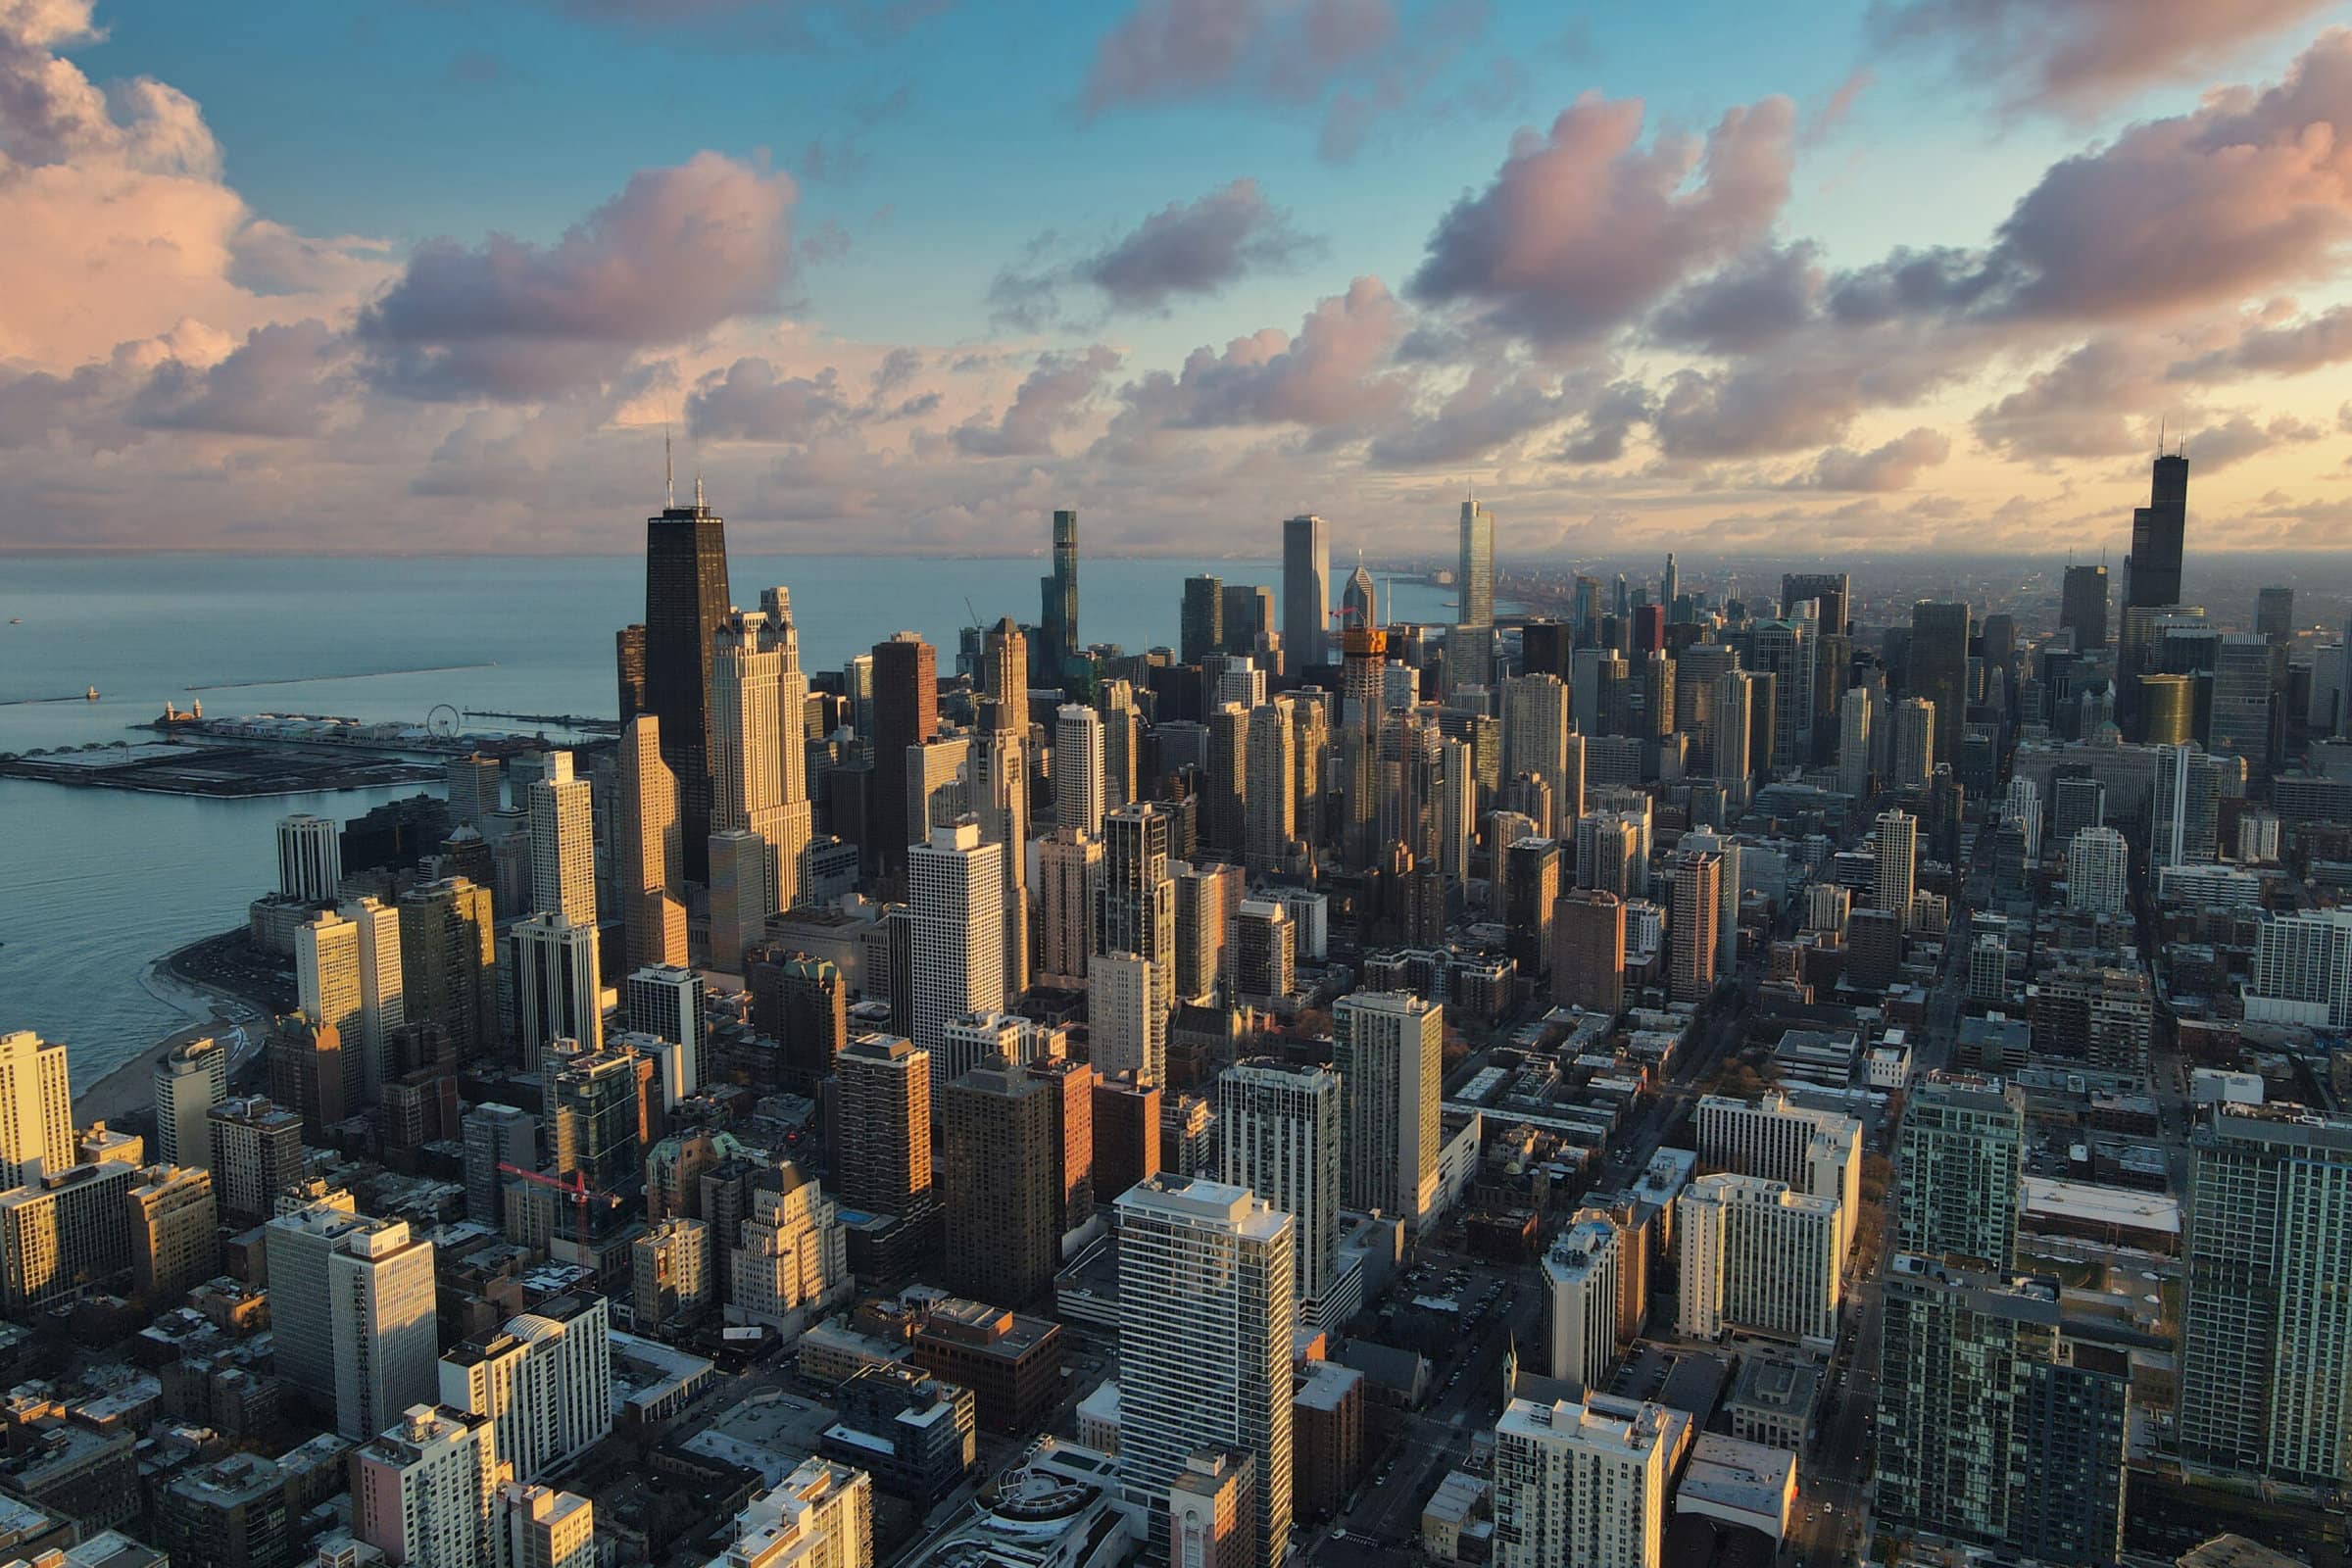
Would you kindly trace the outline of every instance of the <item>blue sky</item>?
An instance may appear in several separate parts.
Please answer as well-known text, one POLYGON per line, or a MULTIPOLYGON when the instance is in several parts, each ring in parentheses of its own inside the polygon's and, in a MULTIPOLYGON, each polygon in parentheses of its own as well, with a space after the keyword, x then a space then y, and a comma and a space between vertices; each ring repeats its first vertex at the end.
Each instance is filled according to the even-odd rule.
MULTIPOLYGON (((2335 357, 2241 385, 2179 367, 2333 307, 2352 208, 2321 169, 2322 235, 2226 284, 2173 276, 2142 296, 1986 312, 1964 289, 2019 289, 2061 263, 2000 230, 2016 206, 2074 161, 2120 191, 2138 126, 2203 135, 2208 89, 2293 80, 2347 8, 2305 0, 1886 0, 1572 6, 1411 0, 629 0, 207 7, 146 0, 0 0, 0 25, 108 93, 117 123, 64 137, 0 122, 1 213, 38 174, 52 220, 78 187, 136 242, 138 200, 193 270, 209 244, 232 258, 220 275, 128 288, 119 307, 60 273, 24 297, 67 302, 73 331, 0 314, 0 391, 44 411, 43 455, 92 451, 86 505, 99 537, 132 543, 160 495, 200 514, 224 473, 270 475, 290 515, 304 484, 426 495, 468 515, 449 542, 544 534, 530 514, 594 496, 595 452, 672 417, 782 546, 858 518, 892 517, 894 546, 1017 531, 1057 492, 1158 512, 1133 544, 1183 520, 1163 500, 1172 484, 1208 485, 1214 511, 1276 489, 1410 535, 1448 487, 1473 480, 1544 516, 1544 539, 1640 526, 1685 533, 2015 529, 2021 539, 2109 529, 2143 418, 2212 430, 2229 502, 2297 546, 2340 504, 2335 357), (528 277, 505 294, 498 240, 543 261, 636 178, 683 169, 712 154, 780 236, 746 274, 665 323, 571 324, 562 364, 456 386, 442 307, 415 261, 437 242, 462 259, 473 306, 528 315, 528 277), (1786 98, 1793 114, 1726 140, 1771 167, 1711 218, 1708 162, 1629 200, 1633 219, 1665 207, 1657 284, 1604 313, 1562 301, 1626 270, 1607 211, 1580 240, 1571 207, 1673 145, 1786 98), (1259 246, 1168 292, 1102 294, 1086 272, 1163 213, 1232 191, 1259 246), (1387 294, 1346 310, 1351 385, 1219 391, 1263 346, 1170 387, 1192 353, 1245 338, 1300 351, 1301 321, 1366 277, 1387 294), (1777 260, 1807 275, 1805 321, 1705 342, 1665 329, 1678 305, 1777 260), (1631 108, 1639 126, 1608 160, 1511 183, 1515 134, 1544 138, 1585 94, 1631 108), (1860 343, 1831 302, 1935 252, 1949 253, 1935 304, 1860 343), (317 373, 313 418, 281 378, 269 415, 220 403, 255 376, 252 332, 313 324, 271 362, 317 373), (760 389, 795 388, 790 420, 704 417, 694 399, 744 367, 760 389), (168 168, 125 142, 143 113, 123 92, 143 80, 185 98, 168 168), (877 375, 894 348, 920 360, 897 414, 839 390, 877 375), (1250 34, 1234 59, 1190 74, 1167 63, 1213 23, 1250 34), (1817 417, 1736 421, 1731 399, 1819 399, 1817 417), (1002 309, 1008 274, 1059 304, 1033 316, 1002 309), (216 199, 200 244, 178 229, 195 181, 216 199), (1333 150, 1348 99, 1381 100, 1351 146, 1333 150), (2096 429, 2021 425, 2108 400, 2096 429), (1511 246, 1545 253, 1549 278, 1509 278, 1511 246), (246 252, 298 239, 303 265, 263 267, 246 252), (1783 393, 1756 379, 1820 360, 1815 379, 1783 393), (1102 89, 1115 56, 1146 83, 1102 89)), ((32 510, 0 516, 0 545, 47 543, 32 510)), ((612 260, 653 288, 670 273, 614 240, 612 260)))

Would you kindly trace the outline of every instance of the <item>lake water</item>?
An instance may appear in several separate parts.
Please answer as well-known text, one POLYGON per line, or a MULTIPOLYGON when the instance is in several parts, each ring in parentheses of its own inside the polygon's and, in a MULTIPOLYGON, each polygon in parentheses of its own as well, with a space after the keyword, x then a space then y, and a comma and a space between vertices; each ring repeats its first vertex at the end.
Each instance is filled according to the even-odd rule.
MULTIPOLYGON (((136 738, 130 727, 200 695, 208 713, 303 712, 419 721, 433 709, 609 715, 615 711, 612 632, 643 615, 643 564, 637 558, 358 560, 145 556, 0 558, 0 753, 136 738)), ((416 787, 230 801, 138 794, 0 778, 0 1032, 23 1028, 69 1042, 78 1089, 185 1021, 139 984, 144 966, 174 947, 242 922, 246 905, 274 882, 274 821, 297 810, 346 819, 416 787)), ((901 628, 914 629, 940 648, 942 671, 952 669, 960 626, 1038 618, 1040 560, 735 556, 729 572, 734 600, 755 605, 762 585, 790 588, 805 668, 831 669, 901 628)), ((1081 559, 1081 635, 1135 650, 1176 643, 1182 579, 1200 571, 1279 589, 1279 564, 1081 559)), ((1401 618, 1448 620, 1445 590, 1399 581, 1392 613, 1401 618)))

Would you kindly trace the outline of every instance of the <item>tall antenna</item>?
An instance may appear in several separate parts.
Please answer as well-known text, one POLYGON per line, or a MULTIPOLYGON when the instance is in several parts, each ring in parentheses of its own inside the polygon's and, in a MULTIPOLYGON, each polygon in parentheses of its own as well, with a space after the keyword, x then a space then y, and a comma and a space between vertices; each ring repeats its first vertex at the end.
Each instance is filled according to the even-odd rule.
POLYGON ((674 467, 672 456, 670 428, 665 421, 664 434, 665 503, 665 509, 674 509, 675 502, 674 483, 674 467))
POLYGON ((706 507, 702 474, 698 468, 695 479, 695 507, 698 512, 703 511, 706 507))
POLYGON ((2157 455, 2161 459, 2165 454, 2165 437, 2168 417, 2160 416, 2160 428, 2157 455))

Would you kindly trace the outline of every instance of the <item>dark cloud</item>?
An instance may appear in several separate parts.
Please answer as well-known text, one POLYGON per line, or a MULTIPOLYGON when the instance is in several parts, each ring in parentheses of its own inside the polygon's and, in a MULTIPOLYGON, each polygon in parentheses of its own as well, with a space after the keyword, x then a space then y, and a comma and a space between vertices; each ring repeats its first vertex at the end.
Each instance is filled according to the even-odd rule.
POLYGON ((2252 328, 2231 345, 2173 365, 2166 373, 2170 379, 2184 381, 2234 380, 2251 374, 2293 375, 2352 359, 2352 307, 2340 306, 2283 326, 2252 328))
POLYGON ((1976 436, 1988 448, 2013 458, 2036 460, 2108 457, 2137 451, 2147 444, 2140 429, 2147 412, 2164 408, 2162 379, 2168 355, 2166 344, 2128 335, 2107 335, 2084 342, 1975 416, 1976 436))
POLYGON ((1785 247, 1764 245, 1740 257, 1720 271, 1688 286, 1666 300, 1647 324, 1648 335, 1660 342, 1725 356, 1754 352, 1800 329, 1814 317, 1822 286, 1816 247, 1806 241, 1785 247))
POLYGON ((1118 353, 1099 344, 1077 354, 1043 355, 999 420, 992 422, 978 415, 954 428, 953 439, 957 450, 975 457, 1045 456, 1054 453, 1054 437, 1073 424, 1083 409, 1120 362, 1118 353))
POLYGON ((2212 474, 2259 454, 2282 446, 2306 443, 2320 438, 2325 432, 2317 425, 2283 415, 2263 421, 2241 411, 2217 423, 2205 425, 2186 438, 2184 446, 2191 453, 2196 471, 2212 474))
POLYGON ((726 370, 705 376, 689 397, 686 410, 690 431, 705 439, 778 442, 801 441, 851 416, 851 404, 843 394, 837 372, 830 367, 812 376, 783 376, 768 360, 754 357, 736 360, 726 370))
POLYGON ((683 343, 731 318, 774 311, 794 269, 789 220, 796 193, 791 178, 705 152, 682 167, 641 172, 614 198, 550 247, 496 234, 478 248, 438 240, 418 248, 401 277, 361 313, 357 329, 371 379, 387 389, 425 399, 517 401, 550 396, 616 372, 640 350, 683 343))
POLYGON ((1725 372, 1685 369, 1668 378, 1649 420, 1663 452, 1668 458, 1707 460, 1760 455, 1836 442, 1862 406, 1865 398, 1849 368, 1838 365, 1788 366, 1767 362, 1725 372))
POLYGON ((1244 176, 1190 203, 1172 203, 1092 254, 1064 266, 1039 270, 1034 264, 1063 247, 1058 237, 1049 232, 1024 250, 1030 270, 1008 269, 993 282, 990 297, 999 317, 1034 328, 1059 316, 1063 290, 1075 286, 1093 290, 1110 311, 1160 311, 1178 296, 1207 296, 1255 270, 1284 267, 1320 246, 1293 229, 1288 213, 1267 203, 1254 180, 1244 176))
POLYGON ((1376 466, 1408 467, 1479 462, 1526 437, 1574 416, 1578 406, 1572 393, 1531 372, 1507 373, 1476 369, 1426 417, 1416 418, 1373 440, 1367 456, 1376 466))
POLYGON ((1579 425, 1558 454, 1560 461, 1580 465, 1614 463, 1624 456, 1631 431, 1636 425, 1648 423, 1654 413, 1654 402, 1647 388, 1635 381, 1623 380, 1610 384, 1585 413, 1579 425))
POLYGON ((257 328, 222 361, 199 370, 173 360, 163 365, 129 404, 130 421, 144 427, 288 439, 315 436, 324 429, 333 405, 325 384, 349 357, 348 341, 322 321, 311 320, 257 328))
POLYGON ((1790 486, 1796 488, 1882 493, 1907 489, 1929 468, 1941 465, 1950 456, 1951 442, 1942 432, 1919 426, 1874 449, 1859 452, 1841 446, 1822 451, 1811 469, 1790 486))
POLYGON ((1950 49, 1957 72, 1972 82, 1999 84, 2012 105, 2081 112, 2104 106, 2155 82, 2192 78, 2237 51, 2325 9, 2328 0, 1877 0, 1870 17, 1872 31, 1881 43, 1950 49))
POLYGON ((1782 97, 1728 112, 1705 139, 1668 134, 1642 145, 1643 107, 1639 100, 1610 101, 1589 95, 1560 115, 1543 139, 1523 131, 1497 174, 1482 193, 1464 197, 1441 219, 1408 290, 1420 302, 1477 310, 1492 324, 1546 345, 1592 340, 1632 321, 1680 281, 1744 249, 1767 233, 1789 193, 1793 107, 1782 97))

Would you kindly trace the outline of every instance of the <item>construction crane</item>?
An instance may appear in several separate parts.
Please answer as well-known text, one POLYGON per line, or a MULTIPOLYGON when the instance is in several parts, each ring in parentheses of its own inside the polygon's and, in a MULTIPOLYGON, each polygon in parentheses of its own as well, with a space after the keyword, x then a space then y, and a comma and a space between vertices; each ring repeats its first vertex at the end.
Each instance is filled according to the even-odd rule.
POLYGON ((563 1200, 572 1211, 577 1227, 577 1241, 584 1250, 592 1247, 591 1202, 599 1204, 608 1211, 618 1208, 619 1200, 616 1196, 589 1187, 583 1171, 573 1170, 564 1178, 501 1162, 497 1166, 499 1171, 556 1191, 563 1196, 563 1200))

